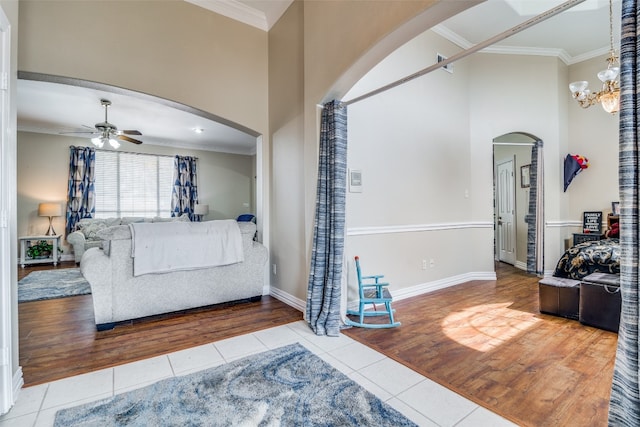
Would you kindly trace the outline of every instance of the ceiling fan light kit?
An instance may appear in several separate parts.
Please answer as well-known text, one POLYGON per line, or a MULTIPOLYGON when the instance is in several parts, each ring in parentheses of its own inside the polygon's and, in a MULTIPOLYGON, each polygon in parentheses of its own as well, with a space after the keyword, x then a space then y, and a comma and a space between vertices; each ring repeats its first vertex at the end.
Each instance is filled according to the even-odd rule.
POLYGON ((614 49, 613 32, 613 21, 612 0, 609 0, 609 19, 610 41, 610 49, 609 56, 606 60, 608 64, 607 69, 600 71, 597 75, 599 79, 603 83, 601 91, 593 93, 588 88, 588 81, 577 81, 569 84, 569 88, 574 99, 578 102, 581 107, 586 108, 599 103, 606 112, 613 114, 619 112, 620 90, 619 80, 617 80, 619 73, 619 61, 614 49))
POLYGON ((104 122, 94 124, 95 130, 90 131, 68 132, 66 133, 88 133, 97 136, 91 137, 91 142, 98 148, 103 148, 106 142, 114 149, 118 149, 121 145, 118 140, 126 141, 136 144, 142 144, 142 141, 132 138, 126 135, 142 135, 142 133, 137 130, 124 130, 120 131, 114 124, 108 122, 108 108, 112 102, 106 99, 101 99, 101 104, 105 110, 105 117, 104 122))

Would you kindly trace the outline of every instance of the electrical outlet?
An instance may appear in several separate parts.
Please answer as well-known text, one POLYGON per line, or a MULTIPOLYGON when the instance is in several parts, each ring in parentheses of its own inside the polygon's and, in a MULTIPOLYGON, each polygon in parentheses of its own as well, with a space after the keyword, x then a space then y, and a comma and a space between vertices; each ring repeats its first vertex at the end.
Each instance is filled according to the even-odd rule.
POLYGON ((277 267, 275 263, 272 265, 272 269, 273 275, 276 275, 277 273, 277 267))
POLYGON ((429 264, 431 268, 435 267, 435 261, 434 259, 430 259, 430 260, 429 264))
POLYGON ((424 259, 422 261, 422 269, 425 270, 427 269, 427 261, 428 260, 424 259))

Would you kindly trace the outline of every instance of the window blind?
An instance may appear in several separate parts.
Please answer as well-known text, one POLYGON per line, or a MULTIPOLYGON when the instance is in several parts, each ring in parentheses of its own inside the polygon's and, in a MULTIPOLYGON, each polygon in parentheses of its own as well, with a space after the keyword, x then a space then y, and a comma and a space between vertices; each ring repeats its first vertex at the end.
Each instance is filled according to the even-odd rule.
POLYGON ((96 211, 95 217, 100 218, 133 216, 138 217, 170 217, 171 211, 171 199, 173 172, 173 158, 165 156, 109 151, 96 151, 95 178, 96 211))

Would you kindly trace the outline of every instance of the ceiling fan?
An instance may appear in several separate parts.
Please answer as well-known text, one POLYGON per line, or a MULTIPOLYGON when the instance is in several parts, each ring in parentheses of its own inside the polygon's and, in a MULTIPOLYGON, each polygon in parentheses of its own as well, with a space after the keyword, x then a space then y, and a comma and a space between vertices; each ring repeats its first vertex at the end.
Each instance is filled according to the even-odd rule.
POLYGON ((97 136, 91 138, 92 143, 99 148, 103 147, 105 142, 107 142, 115 149, 120 148, 120 143, 116 140, 121 140, 137 144, 142 144, 142 141, 132 138, 126 135, 143 135, 137 130, 118 130, 114 124, 108 122, 107 116, 108 112, 108 108, 112 102, 106 99, 101 99, 101 104, 105 109, 105 117, 104 122, 94 124, 95 130, 80 132, 68 132, 71 133, 89 133, 97 135, 97 136))

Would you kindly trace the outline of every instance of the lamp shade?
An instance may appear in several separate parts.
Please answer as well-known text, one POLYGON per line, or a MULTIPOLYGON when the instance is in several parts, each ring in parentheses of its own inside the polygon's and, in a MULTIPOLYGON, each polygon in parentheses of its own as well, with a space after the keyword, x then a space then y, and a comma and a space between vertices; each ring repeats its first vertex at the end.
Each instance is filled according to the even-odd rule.
POLYGON ((38 207, 38 216, 53 217, 57 217, 62 216, 62 208, 61 204, 57 203, 40 203, 38 207))
POLYGON ((207 215, 209 212, 209 207, 208 205, 196 204, 194 208, 194 214, 199 215, 207 215))

